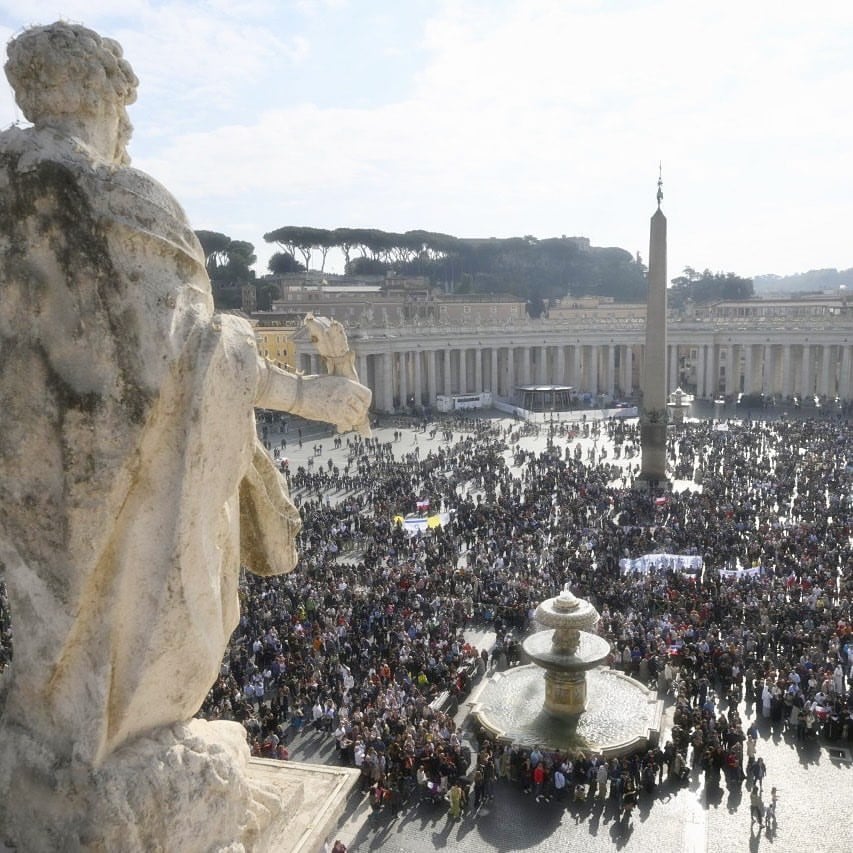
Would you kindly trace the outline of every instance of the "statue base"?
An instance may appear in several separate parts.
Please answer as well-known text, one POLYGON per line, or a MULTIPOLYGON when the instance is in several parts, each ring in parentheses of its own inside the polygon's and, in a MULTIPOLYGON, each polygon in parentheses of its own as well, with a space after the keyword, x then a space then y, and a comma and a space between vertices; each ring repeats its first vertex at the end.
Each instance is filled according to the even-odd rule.
POLYGON ((271 853, 311 853, 322 848, 325 841, 333 838, 338 821, 344 810, 348 795, 358 782, 360 771, 350 768, 252 758, 248 764, 249 777, 264 785, 276 787, 285 791, 299 789, 301 796, 298 804, 294 804, 288 808, 288 819, 283 829, 269 834, 264 846, 257 849, 271 853))
POLYGON ((300 853, 319 849, 342 811, 347 794, 358 779, 358 771, 250 758, 243 727, 234 722, 193 720, 142 736, 121 749, 98 767, 78 766, 58 758, 26 732, 5 730, 0 737, 0 839, 13 849, 31 851, 159 850, 163 851, 239 853, 300 853))

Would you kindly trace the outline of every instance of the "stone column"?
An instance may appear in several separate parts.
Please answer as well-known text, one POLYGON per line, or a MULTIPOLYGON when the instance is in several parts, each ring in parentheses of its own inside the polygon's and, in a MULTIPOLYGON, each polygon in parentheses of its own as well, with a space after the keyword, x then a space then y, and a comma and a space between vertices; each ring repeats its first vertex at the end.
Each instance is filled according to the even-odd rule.
POLYGON ((399 360, 396 352, 392 350, 389 354, 391 369, 390 376, 391 376, 390 395, 390 404, 392 411, 399 403, 400 396, 399 391, 400 380, 399 375, 399 360))
POLYGON ((483 352, 482 348, 478 346, 474 351, 475 363, 475 385, 474 392, 478 394, 483 392, 483 352))
POLYGON ((413 392, 415 400, 415 405, 420 407, 423 403, 422 372, 422 359, 423 355, 420 349, 415 349, 412 353, 414 361, 413 392))
POLYGON ((712 399, 716 397, 719 384, 719 347, 713 343, 707 345, 706 352, 705 388, 706 396, 712 399))
POLYGON ((501 347, 492 347, 492 397, 504 397, 504 374, 506 370, 506 358, 501 347))
POLYGON ((697 347, 696 378, 696 394, 697 398, 704 398, 706 395, 706 345, 700 343, 697 347))
POLYGON ((548 384, 548 349, 545 345, 538 348, 539 352, 539 356, 537 376, 537 384, 548 384))
POLYGON ((754 388, 753 379, 753 372, 754 368, 753 361, 753 345, 747 343, 744 347, 744 384, 743 389, 744 393, 752 393, 754 388))
POLYGON ((377 378, 377 371, 375 358, 372 354, 366 353, 361 354, 362 363, 358 367, 360 381, 372 389, 373 395, 371 403, 371 409, 377 409, 377 392, 376 387, 378 383, 377 378))
POLYGON ((743 348, 743 344, 736 344, 734 347, 734 363, 736 366, 736 370, 734 376, 735 389, 735 394, 739 393, 743 382, 742 375, 742 368, 743 348))
POLYGON ((673 393, 679 384, 678 367, 678 349, 677 345, 668 345, 669 367, 668 393, 673 393))
POLYGON ((356 369, 360 383, 369 387, 369 376, 367 355, 363 353, 356 353, 356 369))
POLYGON ((708 391, 710 396, 715 399, 720 394, 720 375, 722 352, 722 347, 717 344, 712 344, 710 352, 709 377, 710 385, 708 391))
POLYGON ((372 374, 374 383, 372 387, 373 391, 372 407, 377 411, 384 411, 383 376, 383 358, 381 354, 373 354, 369 356, 368 362, 372 369, 372 374))
POLYGON ((449 380, 452 394, 459 394, 464 393, 464 386, 461 382, 461 367, 464 363, 464 350, 455 348, 450 350, 449 373, 449 380))
POLYGON ((787 343, 782 345, 782 395, 787 398, 793 396, 793 382, 791 358, 791 345, 787 343))
POLYGON ((393 411, 393 386, 392 355, 390 352, 382 353, 382 389, 383 411, 388 412, 393 411))
POLYGON ((725 347, 726 359, 725 390, 725 395, 731 395, 735 393, 734 375, 735 375, 734 361, 735 357, 735 347, 730 344, 725 347))
POLYGON ((589 387, 588 389, 593 396, 597 396, 599 392, 599 377, 600 347, 597 345, 592 345, 587 348, 589 355, 589 387))
POLYGON ((506 395, 508 399, 512 400, 514 397, 516 380, 515 377, 515 370, 514 347, 510 346, 507 350, 507 378, 506 395))
POLYGON ((706 361, 705 380, 705 396, 713 399, 716 395, 716 384, 719 370, 717 360, 717 347, 712 343, 707 345, 705 352, 706 361))
POLYGON ((613 396, 615 389, 615 346, 611 343, 606 346, 606 386, 605 390, 608 395, 613 396))
POLYGON ((851 369, 853 366, 853 348, 850 344, 844 343, 841 349, 841 359, 839 389, 839 395, 842 400, 849 400, 853 399, 853 383, 851 383, 851 369))
POLYGON ((583 383, 584 355, 582 345, 578 343, 572 346, 572 350, 570 360, 568 365, 569 373, 569 384, 573 385, 579 392, 583 383))
POLYGON ((820 347, 821 363, 821 371, 818 392, 820 395, 827 396, 834 395, 834 390, 831 381, 831 370, 832 362, 833 348, 830 344, 825 344, 820 347))
POLYGON ((451 365, 451 350, 449 346, 443 350, 443 381, 444 395, 449 396, 452 394, 451 365))
POLYGON ((774 391, 776 368, 772 344, 766 343, 763 348, 762 394, 771 395, 774 391))
POLYGON ((398 353, 399 377, 399 396, 401 409, 405 409, 408 404, 408 352, 404 350, 398 353))
POLYGON ((427 352, 427 378, 429 402, 430 407, 434 405, 437 397, 437 362, 435 349, 427 352))
POLYGON ((813 395, 814 391, 812 365, 812 353, 811 346, 807 343, 802 345, 801 349, 802 353, 801 370, 801 395, 813 395))
POLYGON ((620 345, 618 349, 619 355, 619 359, 618 384, 622 397, 626 397, 630 396, 632 391, 631 372, 631 367, 632 351, 630 346, 620 345))
POLYGON ((522 380, 521 384, 532 384, 531 367, 531 348, 527 346, 522 349, 522 380))
POLYGON ((555 371, 555 384, 562 385, 566 385, 566 349, 563 345, 556 346, 555 355, 556 360, 555 371))

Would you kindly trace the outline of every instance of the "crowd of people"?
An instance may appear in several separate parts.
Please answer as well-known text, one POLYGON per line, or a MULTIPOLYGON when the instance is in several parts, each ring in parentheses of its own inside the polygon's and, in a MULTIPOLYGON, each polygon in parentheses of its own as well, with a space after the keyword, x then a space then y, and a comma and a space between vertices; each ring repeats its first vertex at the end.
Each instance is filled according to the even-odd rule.
MULTIPOLYGON (((415 796, 446 800, 452 817, 493 797, 497 780, 515 781, 540 801, 578 802, 609 796, 628 808, 667 777, 679 784, 693 766, 703 771, 708 785, 749 785, 751 802, 762 796, 765 771, 754 722, 747 726, 741 710, 803 744, 816 736, 853 742, 853 664, 850 425, 847 420, 692 422, 670 430, 668 456, 676 489, 655 496, 631 487, 639 468, 640 428, 632 421, 532 424, 469 417, 395 431, 392 441, 346 437, 347 459, 294 469, 278 454, 303 518, 298 570, 281 578, 244 577, 241 587, 241 620, 201 714, 241 721, 255 755, 288 758, 288 740, 307 727, 334 739, 341 762, 357 767, 375 808, 399 808, 415 796), (675 723, 666 742, 647 753, 609 762, 597 756, 515 748, 483 741, 472 751, 453 719, 457 702, 486 668, 511 663, 539 602, 558 593, 566 582, 602 614, 597 631, 612 643, 610 662, 672 696, 675 723), (412 536, 398 520, 428 505, 449 515, 450 523, 412 536), (701 556, 702 571, 682 572, 653 565, 656 553, 701 556), (472 627, 495 631, 495 648, 475 648, 465 638, 472 627), (623 560, 651 554, 643 573, 627 572, 623 560), (443 440, 424 454, 417 436, 426 432, 443 440), (548 440, 537 453, 525 439, 537 430, 548 440)), ((11 629, 0 586, 0 655, 10 655, 11 629)))
POLYGON ((300 570, 284 579, 245 579, 242 623, 204 713, 242 718, 257 754, 275 754, 290 732, 310 725, 334 736, 341 760, 358 767, 375 807, 398 807, 415 795, 446 798, 453 812, 492 796, 496 779, 516 779, 542 800, 599 796, 603 781, 616 799, 639 797, 668 775, 679 781, 691 766, 702 768, 708 784, 761 784, 763 761, 738 712, 743 706, 803 743, 819 734, 832 739, 853 740, 853 700, 849 688, 853 583, 848 469, 849 425, 845 420, 694 423, 671 430, 669 458, 680 488, 655 498, 630 487, 639 470, 640 440, 636 423, 616 421, 535 425, 474 418, 395 431, 392 441, 349 437, 347 462, 287 472, 304 519, 300 570), (612 643, 611 663, 672 694, 676 722, 667 744, 614 766, 593 756, 543 752, 541 762, 530 751, 486 743, 470 754, 448 710, 486 665, 507 665, 528 629, 537 603, 557 593, 566 581, 601 612, 598 631, 612 643), (654 571, 625 573, 619 561, 657 552, 701 556, 703 572, 654 571), (396 519, 427 503, 450 514, 449 527, 410 537, 396 519), (467 627, 492 627, 498 639, 493 649, 475 649, 464 642, 467 627), (439 447, 421 456, 418 431, 443 437, 439 447), (524 439, 537 430, 547 436, 546 449, 536 453, 524 439))

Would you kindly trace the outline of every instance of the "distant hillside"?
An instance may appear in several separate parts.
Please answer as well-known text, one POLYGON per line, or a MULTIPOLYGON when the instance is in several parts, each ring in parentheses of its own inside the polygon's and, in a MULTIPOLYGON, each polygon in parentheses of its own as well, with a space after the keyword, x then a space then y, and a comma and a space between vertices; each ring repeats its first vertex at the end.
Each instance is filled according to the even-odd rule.
POLYGON ((789 276, 781 276, 771 275, 757 276, 753 279, 755 296, 765 296, 777 293, 812 292, 821 292, 838 290, 843 284, 853 292, 853 268, 839 271, 834 269, 828 269, 814 270, 789 276))

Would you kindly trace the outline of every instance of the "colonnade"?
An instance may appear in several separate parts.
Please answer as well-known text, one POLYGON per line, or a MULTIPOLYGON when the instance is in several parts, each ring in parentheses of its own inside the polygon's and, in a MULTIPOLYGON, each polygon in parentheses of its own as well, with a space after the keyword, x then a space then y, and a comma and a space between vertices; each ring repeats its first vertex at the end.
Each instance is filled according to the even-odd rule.
MULTIPOLYGON (((447 339, 447 331, 431 328, 400 330, 393 336, 364 333, 350 336, 360 378, 374 391, 374 410, 389 412, 407 405, 433 405, 438 395, 474 394, 489 390, 495 398, 511 401, 516 385, 570 385, 580 394, 605 395, 616 400, 639 392, 644 348, 641 332, 609 336, 605 330, 592 330, 567 344, 565 331, 542 329, 536 343, 513 339, 516 335, 505 330, 461 329, 454 339, 447 339)), ((783 397, 815 395, 853 400, 853 332, 817 335, 780 333, 759 343, 752 334, 682 329, 668 332, 667 363, 668 393, 679 387, 702 398, 758 392, 783 397)), ((298 365, 307 372, 321 372, 320 360, 307 343, 300 350, 298 365)))
POLYGON ((392 411, 404 405, 432 405, 438 395, 467 395, 489 391, 498 398, 511 399, 517 385, 553 384, 568 385, 595 395, 605 393, 613 397, 628 395, 637 384, 637 358, 633 347, 609 345, 602 347, 593 345, 543 346, 533 347, 486 346, 433 349, 416 348, 411 350, 393 349, 380 353, 357 353, 358 374, 374 391, 374 408, 380 411, 392 411))
POLYGON ((714 343, 697 345, 695 363, 692 367, 697 395, 703 397, 719 394, 730 395, 742 392, 789 397, 794 395, 851 398, 851 368, 853 364, 853 350, 849 342, 803 342, 777 343, 714 343))

